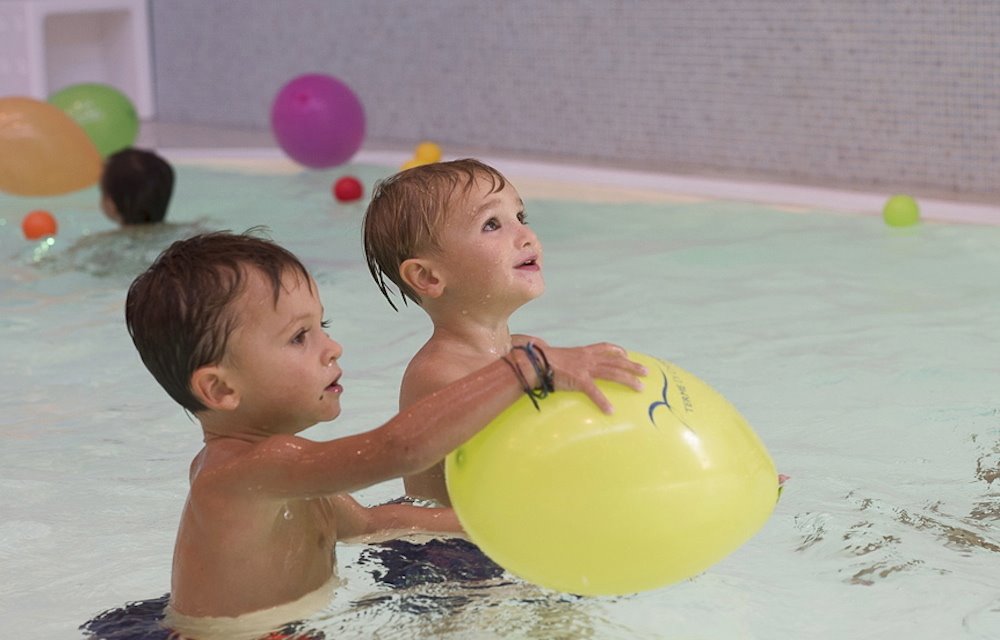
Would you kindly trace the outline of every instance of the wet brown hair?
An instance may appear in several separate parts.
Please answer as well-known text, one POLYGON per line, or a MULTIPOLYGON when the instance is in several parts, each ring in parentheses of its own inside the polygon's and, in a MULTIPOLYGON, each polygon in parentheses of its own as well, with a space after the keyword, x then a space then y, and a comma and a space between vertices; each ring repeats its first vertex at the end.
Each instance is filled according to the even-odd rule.
POLYGON ((392 291, 386 279, 395 285, 405 305, 408 299, 419 305, 421 301, 418 294, 401 278, 399 270, 402 263, 424 251, 438 248, 437 231, 446 214, 455 203, 455 194, 466 195, 480 177, 491 183, 491 193, 502 191, 508 182, 499 171, 478 160, 468 158, 458 160, 422 165, 405 170, 379 182, 376 186, 364 217, 363 238, 365 256, 371 275, 394 310, 398 310, 391 297, 392 291))
POLYGON ((134 148, 127 148, 110 155, 106 160, 101 177, 100 186, 102 194, 113 202, 123 225, 158 223, 165 218, 174 187, 174 170, 168 162, 152 151, 134 148))
POLYGON ((126 325, 143 363, 169 395, 184 408, 194 413, 206 409, 189 387, 192 375, 199 367, 219 363, 224 357, 229 337, 241 321, 233 312, 233 303, 245 290, 248 272, 253 269, 266 277, 272 287, 275 306, 282 290, 282 278, 288 271, 301 275, 312 287, 312 281, 306 268, 292 253, 260 235, 264 229, 254 228, 240 235, 226 231, 203 234, 175 242, 162 252, 149 268, 132 282, 128 292, 125 308, 126 325))

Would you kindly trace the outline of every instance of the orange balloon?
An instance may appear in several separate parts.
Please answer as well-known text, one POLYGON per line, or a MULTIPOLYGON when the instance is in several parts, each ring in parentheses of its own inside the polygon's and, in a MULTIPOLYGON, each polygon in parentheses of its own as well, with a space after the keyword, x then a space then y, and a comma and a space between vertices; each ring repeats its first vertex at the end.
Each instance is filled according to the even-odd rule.
POLYGON ((55 235, 58 227, 55 217, 47 211, 41 210, 36 210, 27 214, 22 221, 22 231, 27 239, 32 240, 55 235))
POLYGON ((17 195, 31 196, 64 194, 91 186, 97 182, 102 170, 102 160, 98 151, 84 130, 59 108, 45 102, 25 97, 0 97, 0 190, 17 195))

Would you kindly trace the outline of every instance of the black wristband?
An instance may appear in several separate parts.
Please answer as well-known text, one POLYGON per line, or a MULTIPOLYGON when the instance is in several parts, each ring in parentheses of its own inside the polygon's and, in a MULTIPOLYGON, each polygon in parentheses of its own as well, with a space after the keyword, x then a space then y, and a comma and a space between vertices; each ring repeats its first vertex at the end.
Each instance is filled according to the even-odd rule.
POLYGON ((547 394, 555 391, 554 380, 554 372, 544 352, 540 347, 529 342, 527 346, 529 351, 535 351, 540 357, 543 365, 541 375, 539 379, 539 383, 542 389, 547 394))
POLYGON ((521 385, 524 392, 531 400, 536 409, 540 411, 540 408, 534 395, 533 390, 520 368, 513 360, 507 357, 502 357, 501 359, 510 366, 521 385))
POLYGON ((534 398, 542 399, 555 390, 554 383, 554 373, 542 349, 530 342, 525 345, 518 345, 513 348, 524 352, 528 358, 530 363, 536 374, 537 385, 533 388, 529 388, 526 392, 534 398))

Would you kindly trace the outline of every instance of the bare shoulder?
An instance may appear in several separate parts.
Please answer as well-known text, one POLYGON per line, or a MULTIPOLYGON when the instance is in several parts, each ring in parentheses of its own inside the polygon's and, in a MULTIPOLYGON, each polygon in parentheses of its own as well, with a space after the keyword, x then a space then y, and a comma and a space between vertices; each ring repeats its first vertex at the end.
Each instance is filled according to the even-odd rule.
POLYGON ((404 373, 400 390, 400 407, 406 407, 426 396, 439 390, 475 371, 489 363, 462 353, 458 350, 439 343, 429 342, 421 348, 409 363, 404 373))
POLYGON ((276 467, 286 465, 291 462, 290 458, 300 458, 313 442, 294 435, 278 434, 256 443, 251 443, 232 438, 221 439, 209 442, 192 463, 191 474, 192 491, 197 486, 200 491, 225 491, 229 488, 239 489, 247 486, 247 482, 257 481, 274 472, 276 467))
POLYGON ((261 485, 255 474, 259 473, 249 462, 257 448, 246 442, 209 442, 192 464, 190 489, 184 517, 184 524, 188 531, 198 531, 200 536, 207 539, 213 539, 224 535, 219 528, 237 523, 244 529, 257 530, 254 524, 264 512, 273 511, 275 502, 262 492, 240 490, 240 487, 261 485))

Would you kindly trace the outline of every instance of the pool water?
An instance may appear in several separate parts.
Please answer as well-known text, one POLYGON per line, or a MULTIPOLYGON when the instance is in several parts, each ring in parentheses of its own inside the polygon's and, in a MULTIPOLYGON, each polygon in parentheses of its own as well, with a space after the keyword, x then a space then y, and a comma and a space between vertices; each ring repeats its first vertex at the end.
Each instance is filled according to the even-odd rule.
MULTIPOLYGON (((734 553, 692 580, 628 597, 582 598, 548 592, 505 576, 386 586, 364 545, 339 546, 338 563, 344 585, 309 625, 332 638, 652 638, 705 639, 842 638, 985 639, 1000 635, 1000 226, 929 224, 890 229, 878 217, 801 211, 713 199, 648 201, 536 195, 525 189, 528 218, 545 245, 547 292, 514 316, 512 328, 564 346, 607 340, 675 362, 717 388, 747 417, 790 482, 766 527, 734 553)), ((95 188, 53 199, 0 196, 0 333, 5 363, 0 378, 0 637, 81 638, 80 624, 128 602, 154 600, 168 591, 173 537, 187 488, 187 466, 200 445, 199 429, 150 378, 135 354, 121 316, 129 281, 165 243, 194 229, 268 226, 272 237, 300 255, 316 276, 335 336, 344 346, 344 415, 304 434, 320 440, 365 430, 391 417, 404 364, 428 336, 429 324, 418 308, 392 312, 369 277, 360 248, 361 203, 339 204, 329 194, 334 178, 351 172, 369 186, 392 168, 360 164, 329 172, 275 171, 247 166, 209 167, 180 163, 169 227, 143 237, 118 232, 99 213, 95 188), (19 220, 35 207, 52 210, 61 225, 53 244, 23 239, 19 220)), ((402 483, 389 481, 356 494, 370 505, 398 497, 402 483)))

